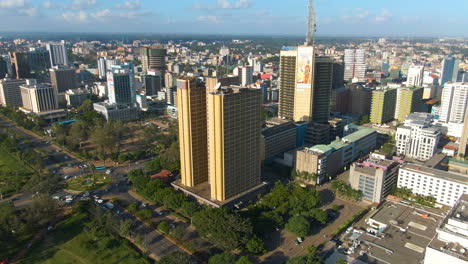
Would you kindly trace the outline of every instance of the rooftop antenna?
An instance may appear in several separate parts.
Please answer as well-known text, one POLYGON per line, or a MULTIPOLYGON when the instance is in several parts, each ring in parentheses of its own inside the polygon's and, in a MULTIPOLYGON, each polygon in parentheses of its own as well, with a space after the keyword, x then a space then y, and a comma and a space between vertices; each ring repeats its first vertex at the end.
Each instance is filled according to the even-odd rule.
POLYGON ((308 26, 306 40, 305 45, 312 45, 314 44, 314 40, 316 29, 316 15, 315 10, 313 6, 313 0, 309 0, 308 11, 308 26))

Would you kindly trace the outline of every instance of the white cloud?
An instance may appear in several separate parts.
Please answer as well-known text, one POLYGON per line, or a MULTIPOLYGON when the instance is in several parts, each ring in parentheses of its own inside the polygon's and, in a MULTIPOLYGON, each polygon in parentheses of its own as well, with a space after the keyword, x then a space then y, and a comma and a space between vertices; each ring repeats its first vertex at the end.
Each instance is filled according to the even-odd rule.
POLYGON ((97 3, 97 0, 73 0, 71 6, 71 8, 76 10, 91 9, 95 7, 97 3))
POLYGON ((383 8, 381 14, 375 17, 375 21, 378 22, 385 22, 391 19, 392 18, 392 14, 391 13, 388 9, 384 8, 384 10, 383 8))
POLYGON ((26 7, 27 5, 27 1, 25 0, 0 0, 0 8, 17 8, 26 7))
POLYGON ((246 9, 251 7, 252 5, 252 0, 218 0, 216 4, 210 4, 198 2, 193 5, 193 8, 200 9, 246 9))
POLYGON ((61 15, 62 19, 63 19, 68 22, 73 23, 88 23, 90 22, 88 13, 83 11, 81 11, 76 13, 72 12, 67 12, 61 15))
POLYGON ((20 9, 19 12, 20 14, 24 14, 24 15, 32 17, 36 17, 40 15, 39 9, 36 7, 30 7, 32 8, 20 9))
POLYGON ((222 22, 217 16, 213 16, 209 15, 210 16, 199 16, 197 19, 198 21, 202 23, 213 24, 221 24, 222 22))
POLYGON ((139 9, 141 8, 141 4, 140 0, 129 0, 127 1, 126 1, 122 4, 118 3, 116 6, 116 8, 123 9, 132 9, 134 10, 139 9))
POLYGON ((369 10, 361 8, 354 8, 356 9, 352 9, 346 10, 347 14, 342 17, 342 21, 343 20, 349 23, 353 23, 358 22, 367 18, 368 18, 370 13, 369 10))

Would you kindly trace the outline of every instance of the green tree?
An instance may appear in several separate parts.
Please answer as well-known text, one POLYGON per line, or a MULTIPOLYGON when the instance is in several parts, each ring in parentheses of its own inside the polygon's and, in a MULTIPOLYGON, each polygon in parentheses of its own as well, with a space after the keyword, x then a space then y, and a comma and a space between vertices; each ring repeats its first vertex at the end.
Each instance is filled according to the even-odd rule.
POLYGON ((189 255, 186 253, 178 251, 174 251, 176 252, 172 252, 164 256, 158 263, 159 264, 189 264, 191 259, 190 255, 189 255))
POLYGON ((153 211, 149 209, 143 209, 138 212, 138 216, 144 221, 148 221, 152 218, 153 214, 153 211))
POLYGON ((308 235, 310 231, 310 224, 308 220, 304 217, 299 215, 300 216, 295 216, 291 217, 286 225, 286 230, 298 236, 299 237, 304 237, 308 235))
POLYGON ((253 262, 251 262, 247 256, 241 256, 236 263, 237 264, 253 264, 253 262))
POLYGON ((129 219, 125 219, 127 220, 121 220, 119 224, 119 234, 124 237, 126 237, 130 235, 131 229, 133 225, 133 221, 129 219))
POLYGON ((236 256, 229 252, 224 252, 213 256, 209 258, 208 264, 235 264, 236 262, 236 256))
POLYGON ((267 252, 264 242, 259 238, 257 236, 253 236, 253 238, 248 241, 246 245, 246 249, 251 253, 256 254, 263 254, 267 252))
POLYGON ((230 212, 225 208, 208 208, 194 214, 192 221, 198 232, 210 242, 226 250, 232 250, 240 248, 248 242, 252 236, 253 230, 251 223, 248 219, 245 219, 238 215, 230 212))

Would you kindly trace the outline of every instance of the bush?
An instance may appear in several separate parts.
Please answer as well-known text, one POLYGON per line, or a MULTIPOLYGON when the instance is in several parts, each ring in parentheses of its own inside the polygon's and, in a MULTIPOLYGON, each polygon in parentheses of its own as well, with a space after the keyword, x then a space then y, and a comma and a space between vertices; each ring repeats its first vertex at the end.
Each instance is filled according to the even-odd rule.
POLYGON ((136 214, 137 213, 139 209, 139 205, 136 203, 132 203, 134 204, 129 204, 131 205, 127 206, 127 210, 132 214, 136 214))
POLYGON ((151 220, 151 219, 153 215, 153 211, 149 209, 144 209, 138 212, 138 216, 144 221, 146 222, 147 221, 151 220))
POLYGON ((158 224, 158 228, 157 226, 158 230, 160 230, 162 232, 167 234, 169 232, 170 226, 169 228, 169 223, 166 221, 162 221, 158 224))

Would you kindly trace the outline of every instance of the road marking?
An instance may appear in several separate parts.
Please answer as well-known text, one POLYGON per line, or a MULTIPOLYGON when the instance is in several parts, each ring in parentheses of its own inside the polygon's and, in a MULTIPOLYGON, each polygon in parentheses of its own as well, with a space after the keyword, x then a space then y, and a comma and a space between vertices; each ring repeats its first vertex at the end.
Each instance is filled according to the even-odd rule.
POLYGON ((408 242, 405 245, 405 247, 417 252, 422 254, 424 252, 424 248, 418 246, 408 242))

